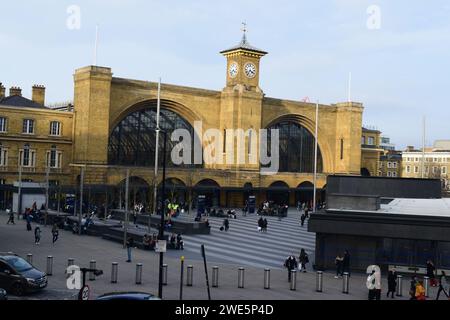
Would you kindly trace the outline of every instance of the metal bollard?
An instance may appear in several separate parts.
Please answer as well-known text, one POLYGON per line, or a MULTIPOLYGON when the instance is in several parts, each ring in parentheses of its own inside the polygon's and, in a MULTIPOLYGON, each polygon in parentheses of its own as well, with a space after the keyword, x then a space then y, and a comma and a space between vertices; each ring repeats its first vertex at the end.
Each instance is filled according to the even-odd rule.
POLYGON ((118 264, 117 262, 113 262, 112 264, 111 275, 111 283, 117 283, 118 279, 118 264))
POLYGON ((137 265, 136 263, 136 279, 135 283, 138 284, 142 284, 142 263, 138 263, 137 265))
POLYGON ((430 278, 426 276, 424 278, 425 297, 429 297, 429 288, 430 278))
POLYGON ((402 275, 397 275, 397 286, 396 290, 397 288, 396 296, 398 297, 402 297, 402 293, 403 289, 402 288, 402 275))
POLYGON ((296 290, 297 280, 297 270, 293 269, 295 270, 291 270, 291 276, 290 289, 291 291, 295 291, 296 290))
POLYGON ((168 266, 167 264, 163 264, 163 279, 162 283, 163 285, 167 285, 167 274, 168 266))
POLYGON ((343 293, 345 294, 349 294, 349 272, 348 274, 347 272, 343 274, 343 293))
POLYGON ((187 281, 186 285, 190 287, 193 286, 193 267, 194 266, 191 265, 187 266, 187 281))
POLYGON ((245 269, 242 267, 241 266, 238 270, 238 288, 244 288, 244 275, 245 269))
POLYGON ((74 259, 72 258, 68 258, 68 265, 67 263, 68 267, 74 265, 74 259))
POLYGON ((47 259, 47 266, 46 273, 49 277, 50 276, 52 275, 53 265, 53 256, 48 256, 47 259))
POLYGON ((316 282, 316 291, 318 292, 322 292, 323 290, 323 272, 321 271, 317 271, 316 282))
MULTIPOLYGON (((90 269, 96 269, 96 262, 95 260, 91 260, 90 263, 90 269)), ((95 275, 94 272, 90 272, 89 276, 89 280, 92 281, 96 280, 95 279, 95 275)))
POLYGON ((264 271, 264 289, 270 289, 270 269, 266 268, 264 271))
POLYGON ((212 272, 212 287, 213 287, 217 288, 218 286, 218 278, 219 268, 218 266, 214 266, 212 272))
POLYGON ((30 264, 34 263, 33 262, 33 255, 31 254, 27 254, 27 262, 30 264))

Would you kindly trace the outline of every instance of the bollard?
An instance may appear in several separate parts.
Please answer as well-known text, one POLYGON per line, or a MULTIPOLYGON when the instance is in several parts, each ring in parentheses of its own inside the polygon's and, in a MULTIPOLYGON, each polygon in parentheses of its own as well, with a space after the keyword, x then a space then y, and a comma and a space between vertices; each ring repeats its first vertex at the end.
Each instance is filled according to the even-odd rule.
POLYGON ((290 289, 291 291, 295 291, 296 290, 297 280, 297 270, 293 269, 295 270, 291 270, 291 276, 290 289))
MULTIPOLYGON (((91 260, 90 263, 90 269, 96 269, 96 262, 95 260, 91 260)), ((92 281, 96 280, 95 279, 95 275, 94 272, 90 272, 89 276, 89 280, 92 281)))
POLYGON ((398 297, 402 297, 402 275, 397 275, 397 291, 396 296, 398 297))
POLYGON ((33 262, 33 255, 31 254, 27 254, 27 262, 30 264, 34 263, 33 262))
POLYGON ((68 265, 67 263, 68 267, 74 265, 74 259, 72 258, 68 258, 68 265))
POLYGON ((47 266, 46 273, 49 277, 50 276, 52 275, 53 265, 53 256, 48 256, 47 259, 47 266))
POLYGON ((349 272, 348 274, 347 272, 343 274, 343 293, 345 294, 349 294, 349 272))
POLYGON ((242 267, 241 266, 238 270, 238 288, 244 288, 244 273, 245 269, 242 267))
POLYGON ((428 299, 429 295, 429 284, 430 280, 429 282, 430 278, 426 276, 424 278, 425 297, 427 297, 428 299))
POLYGON ((217 288, 218 286, 218 276, 219 268, 218 266, 214 266, 212 272, 212 287, 213 287, 217 288))
POLYGON ((188 266, 187 267, 187 281, 186 285, 191 287, 192 285, 193 287, 193 267, 194 266, 190 265, 188 266))
POLYGON ((323 290, 323 272, 321 271, 317 271, 316 282, 316 291, 318 292, 322 292, 323 290))
POLYGON ((112 264, 111 275, 111 283, 117 283, 118 279, 118 264, 117 262, 113 262, 112 264))
POLYGON ((266 268, 264 271, 264 289, 270 289, 270 269, 266 268))
POLYGON ((142 284, 142 263, 138 263, 137 265, 136 263, 136 279, 135 283, 139 285, 142 284))
POLYGON ((167 285, 167 274, 168 266, 167 264, 163 264, 163 278, 162 285, 167 285))

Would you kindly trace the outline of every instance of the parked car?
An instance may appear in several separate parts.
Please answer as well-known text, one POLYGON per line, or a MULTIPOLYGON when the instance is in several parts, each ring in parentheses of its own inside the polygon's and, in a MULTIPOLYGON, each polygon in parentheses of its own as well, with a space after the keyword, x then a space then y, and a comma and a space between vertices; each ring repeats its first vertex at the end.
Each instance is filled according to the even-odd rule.
POLYGON ((152 294, 148 293, 138 292, 113 292, 115 293, 110 293, 104 294, 96 298, 98 299, 95 300, 160 300, 160 299, 152 294))
POLYGON ((4 301, 9 299, 7 299, 7 294, 6 290, 0 288, 0 301, 4 301))
POLYGON ((24 259, 17 255, 9 253, 4 254, 0 253, 0 288, 4 288, 9 293, 19 296, 28 293, 40 290, 46 287, 48 283, 47 275, 30 264, 24 259))

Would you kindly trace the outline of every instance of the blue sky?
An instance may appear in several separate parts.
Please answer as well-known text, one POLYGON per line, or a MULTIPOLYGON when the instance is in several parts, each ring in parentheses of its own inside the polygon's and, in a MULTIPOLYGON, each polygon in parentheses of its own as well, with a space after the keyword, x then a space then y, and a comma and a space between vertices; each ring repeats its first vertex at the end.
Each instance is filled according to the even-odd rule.
POLYGON ((450 9, 450 2, 443 0, 420 1, 390 0, 258 1, 254 0, 204 1, 171 0, 161 1, 127 0, 53 1, 0 0, 0 79, 8 88, 13 85, 21 86, 25 96, 30 96, 32 83, 46 84, 48 103, 71 100, 73 96, 73 72, 77 68, 92 64, 96 23, 100 27, 98 65, 112 67, 115 76, 155 81, 161 76, 166 83, 221 90, 225 83, 225 60, 218 52, 237 43, 241 37, 241 21, 248 23, 248 38, 251 44, 269 52, 261 64, 261 87, 268 96, 300 100, 305 97, 325 103, 341 102, 347 99, 347 73, 352 72, 352 99, 365 104, 364 124, 377 127, 402 149, 407 145, 421 145, 422 116, 427 115, 427 145, 438 139, 450 139, 450 9), (78 31, 67 28, 67 7, 77 5, 81 11, 81 27, 78 31), (370 5, 377 5, 381 11, 380 29, 369 29, 366 24, 371 15, 366 12, 370 5))

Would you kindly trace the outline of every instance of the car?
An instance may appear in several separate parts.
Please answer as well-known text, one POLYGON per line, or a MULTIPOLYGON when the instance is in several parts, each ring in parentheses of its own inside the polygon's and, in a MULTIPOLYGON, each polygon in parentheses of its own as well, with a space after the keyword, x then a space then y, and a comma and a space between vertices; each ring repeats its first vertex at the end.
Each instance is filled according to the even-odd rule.
POLYGON ((114 293, 110 293, 104 294, 96 298, 96 300, 160 300, 160 299, 152 294, 148 293, 138 292, 112 292, 114 293))
POLYGON ((47 275, 33 266, 24 259, 17 255, 12 253, 8 253, 4 254, 0 253, 0 288, 4 288, 7 292, 17 296, 21 296, 27 293, 35 292, 44 289, 48 283, 47 275))
POLYGON ((0 301, 4 301, 9 299, 7 299, 7 294, 6 290, 0 288, 0 301))

